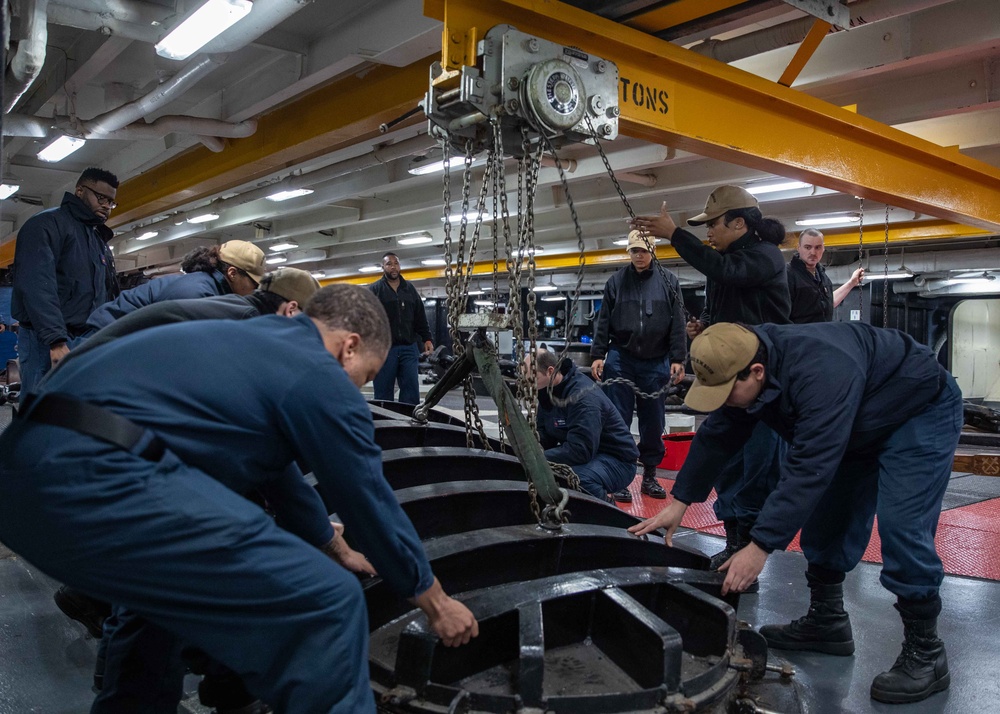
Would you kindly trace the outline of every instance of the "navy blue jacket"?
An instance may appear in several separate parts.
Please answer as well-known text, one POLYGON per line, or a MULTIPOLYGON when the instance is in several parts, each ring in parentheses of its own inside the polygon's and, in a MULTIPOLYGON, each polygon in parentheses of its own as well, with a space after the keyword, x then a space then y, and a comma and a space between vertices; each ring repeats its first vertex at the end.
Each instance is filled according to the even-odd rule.
POLYGON ((812 275, 797 253, 792 259, 787 268, 788 283, 791 301, 791 322, 798 324, 832 321, 834 308, 833 303, 833 286, 822 265, 816 265, 816 276, 812 275))
POLYGON ((682 302, 675 297, 680 294, 679 281, 671 271, 663 270, 663 276, 654 264, 639 274, 631 264, 620 269, 607 280, 597 321, 591 355, 602 360, 612 345, 635 357, 646 359, 667 357, 671 363, 684 363, 687 358, 684 314, 682 302))
MULTIPOLYGON (((293 480, 291 466, 296 459, 310 465, 326 498, 340 516, 354 545, 370 559, 382 577, 406 598, 424 592, 434 580, 419 539, 382 474, 380 449, 375 442, 370 408, 336 359, 325 349, 319 331, 308 316, 292 317, 264 316, 247 321, 207 320, 151 328, 113 341, 56 370, 42 387, 42 392, 60 392, 109 409, 156 433, 182 461, 204 472, 238 494, 279 482, 287 491, 274 496, 276 503, 299 497, 309 499, 302 487, 311 488, 299 477, 293 480)), ((66 449, 80 449, 82 437, 67 445, 49 443, 41 450, 55 458, 66 449)), ((14 448, 43 448, 23 441, 14 448)), ((326 512, 313 523, 321 530, 326 512)), ((89 458, 80 452, 74 458, 89 458)))
POLYGON ((750 325, 766 323, 785 324, 789 322, 790 300, 784 259, 778 247, 759 238, 755 233, 749 232, 733 243, 723 252, 718 252, 687 231, 677 228, 671 238, 671 244, 687 263, 706 276, 706 304, 701 320, 707 326, 719 322, 738 322, 750 325))
POLYGON ((222 272, 215 270, 211 273, 201 271, 185 274, 168 276, 151 280, 144 284, 122 292, 117 298, 98 307, 89 317, 87 321, 88 333, 93 333, 136 310, 155 303, 171 300, 192 299, 221 295, 231 293, 231 289, 222 272))
POLYGON ((392 345, 408 345, 416 343, 418 337, 424 342, 432 340, 422 300, 413 285, 400 277, 400 283, 397 290, 393 290, 384 276, 379 280, 367 286, 381 301, 388 317, 392 335, 392 345))
POLYGON ((844 455, 876 448, 885 438, 937 397, 947 376, 930 350, 902 332, 855 322, 798 325, 765 325, 751 327, 766 347, 765 385, 757 401, 746 410, 725 406, 710 414, 698 430, 672 492, 683 503, 703 502, 707 498, 722 467, 745 444, 759 419, 792 444, 787 457, 782 463, 779 484, 767 498, 751 534, 753 541, 768 551, 785 548, 808 519, 824 492, 830 487, 844 455))
POLYGON ((119 291, 113 256, 106 243, 114 233, 75 195, 66 192, 60 207, 43 211, 26 221, 19 231, 15 247, 13 289, 11 314, 24 327, 34 330, 42 343, 49 346, 83 334, 88 317, 96 307, 118 296, 119 291))
POLYGON ((553 404, 546 389, 539 390, 539 409, 537 422, 540 439, 547 461, 574 466, 585 464, 602 454, 633 463, 638 459, 638 448, 620 414, 605 394, 594 382, 578 373, 572 361, 565 359, 558 365, 563 380, 552 389, 553 395, 559 399, 580 398, 564 407, 553 404))

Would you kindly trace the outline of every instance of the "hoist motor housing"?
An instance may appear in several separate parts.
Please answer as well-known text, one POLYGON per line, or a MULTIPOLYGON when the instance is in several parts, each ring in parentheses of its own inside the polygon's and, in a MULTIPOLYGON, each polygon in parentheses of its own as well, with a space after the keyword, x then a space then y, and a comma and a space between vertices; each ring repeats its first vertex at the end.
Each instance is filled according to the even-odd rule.
POLYGON ((477 45, 477 66, 464 66, 455 74, 446 76, 438 63, 432 67, 430 88, 422 103, 434 134, 443 129, 458 147, 472 139, 477 152, 492 145, 492 133, 488 119, 493 115, 501 117, 505 146, 516 154, 521 142, 520 127, 526 121, 531 132, 543 132, 556 147, 569 142, 593 142, 587 123, 587 116, 600 140, 614 140, 618 134, 618 69, 616 64, 574 48, 556 44, 521 32, 508 25, 500 25, 491 29, 477 45))

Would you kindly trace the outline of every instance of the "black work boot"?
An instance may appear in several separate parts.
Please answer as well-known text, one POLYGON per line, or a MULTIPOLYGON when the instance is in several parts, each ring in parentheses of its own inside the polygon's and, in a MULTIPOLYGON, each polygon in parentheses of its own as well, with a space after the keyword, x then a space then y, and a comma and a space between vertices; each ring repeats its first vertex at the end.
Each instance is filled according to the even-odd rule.
POLYGON ((641 493, 656 499, 666 499, 667 494, 665 490, 659 483, 656 478, 657 468, 655 465, 644 465, 641 488, 641 493))
POLYGON ((766 639, 769 646, 776 649, 813 651, 828 654, 844 656, 854 654, 854 644, 849 616, 843 609, 843 574, 811 566, 806 575, 811 594, 809 610, 806 615, 786 625, 767 625, 760 628, 760 634, 766 639))
POLYGON ((711 556, 710 565, 710 569, 715 571, 730 558, 740 549, 738 538, 738 525, 735 519, 730 520, 728 519, 723 521, 725 529, 726 541, 725 549, 711 556))
POLYGON ((90 597, 78 591, 67 586, 62 586, 53 594, 53 599, 58 608, 68 617, 84 625, 90 635, 96 639, 101 639, 103 622, 111 614, 111 605, 90 597))
POLYGON ((895 607, 901 613, 904 629, 904 640, 901 653, 890 670, 877 675, 871 686, 871 697, 878 701, 888 703, 906 703, 920 701, 935 693, 946 690, 950 684, 950 676, 944 643, 937 636, 937 612, 930 617, 925 613, 928 609, 940 611, 940 600, 935 597, 927 608, 928 601, 920 602, 917 608, 910 609, 902 599, 895 607))

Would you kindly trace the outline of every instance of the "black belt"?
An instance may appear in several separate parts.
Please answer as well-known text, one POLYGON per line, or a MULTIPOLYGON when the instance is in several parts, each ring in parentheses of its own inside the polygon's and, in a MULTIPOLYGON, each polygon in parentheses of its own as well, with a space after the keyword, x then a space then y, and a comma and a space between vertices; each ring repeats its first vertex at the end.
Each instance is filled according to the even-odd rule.
POLYGON ((45 424, 67 428, 112 444, 149 461, 159 461, 165 452, 165 445, 155 434, 140 452, 135 451, 138 444, 147 439, 150 432, 128 419, 101 407, 57 393, 47 393, 40 396, 32 394, 25 398, 17 413, 18 418, 45 424))

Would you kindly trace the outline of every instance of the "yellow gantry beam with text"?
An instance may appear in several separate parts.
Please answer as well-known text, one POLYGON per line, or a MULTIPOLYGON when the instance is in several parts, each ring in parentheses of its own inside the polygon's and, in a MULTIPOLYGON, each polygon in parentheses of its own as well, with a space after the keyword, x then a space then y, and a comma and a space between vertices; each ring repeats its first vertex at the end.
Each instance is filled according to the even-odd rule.
POLYGON ((957 149, 942 147, 667 42, 640 31, 553 0, 426 0, 424 13, 444 21, 442 64, 449 70, 473 61, 476 43, 493 25, 510 24, 519 30, 563 45, 574 46, 617 63, 620 76, 621 133, 747 167, 763 170, 948 220, 992 230, 1000 230, 1000 170, 962 155, 957 149))

